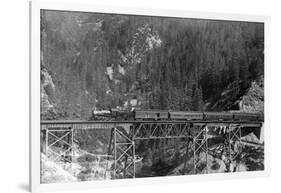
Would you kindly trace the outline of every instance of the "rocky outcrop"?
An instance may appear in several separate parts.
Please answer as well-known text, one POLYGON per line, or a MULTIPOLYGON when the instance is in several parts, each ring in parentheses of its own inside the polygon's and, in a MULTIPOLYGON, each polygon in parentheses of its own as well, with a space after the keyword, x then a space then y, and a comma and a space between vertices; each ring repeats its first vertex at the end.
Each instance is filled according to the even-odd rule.
POLYGON ((239 110, 245 112, 256 112, 263 113, 264 111, 264 77, 262 76, 257 80, 252 82, 251 86, 248 90, 245 95, 244 95, 238 100, 239 106, 239 110))
POLYGON ((207 100, 205 106, 205 111, 234 111, 254 113, 263 113, 264 109, 264 78, 265 77, 261 76, 255 80, 251 82, 245 82, 241 81, 238 83, 233 83, 229 84, 227 88, 221 92, 220 96, 214 96, 207 100))
POLYGON ((40 103, 41 111, 41 117, 44 117, 44 119, 50 119, 46 117, 54 118, 55 112, 54 106, 55 100, 55 84, 54 84, 51 76, 46 68, 45 68, 43 64, 41 67, 41 75, 40 79, 41 83, 40 91, 41 95, 41 105, 40 103))

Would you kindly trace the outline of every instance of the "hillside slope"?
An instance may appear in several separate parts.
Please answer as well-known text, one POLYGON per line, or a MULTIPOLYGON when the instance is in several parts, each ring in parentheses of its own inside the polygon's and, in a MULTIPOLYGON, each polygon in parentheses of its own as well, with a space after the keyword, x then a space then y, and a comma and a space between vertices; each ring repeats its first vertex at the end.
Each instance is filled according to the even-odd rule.
MULTIPOLYGON (((41 10, 41 105, 42 119, 90 119, 94 110, 107 110, 113 108, 123 110, 131 110, 135 108, 150 109, 164 109, 188 111, 192 110, 199 111, 204 109, 204 103, 211 103, 210 109, 217 110, 232 110, 239 97, 245 95, 239 91, 244 91, 252 81, 263 74, 263 30, 263 24, 236 22, 232 23, 219 21, 165 18, 88 13, 41 10), (232 93, 221 96, 228 85, 232 93), (225 98, 224 102, 219 100, 225 98)), ((248 104, 254 101, 248 98, 243 98, 245 110, 249 109, 248 104)))

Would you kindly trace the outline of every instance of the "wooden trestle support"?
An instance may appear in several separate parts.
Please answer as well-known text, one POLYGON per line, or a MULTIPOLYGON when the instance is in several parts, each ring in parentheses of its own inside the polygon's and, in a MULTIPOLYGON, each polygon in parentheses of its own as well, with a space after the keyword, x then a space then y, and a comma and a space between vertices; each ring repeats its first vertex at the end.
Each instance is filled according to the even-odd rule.
MULTIPOLYGON (((208 173, 208 157, 209 153, 208 142, 208 131, 212 129, 217 129, 224 126, 227 145, 227 155, 229 160, 233 160, 239 155, 235 150, 236 143, 241 143, 241 129, 244 125, 234 124, 218 124, 184 122, 151 122, 141 122, 126 124, 107 124, 104 128, 106 129, 111 129, 110 143, 108 149, 108 155, 112 155, 114 159, 113 161, 112 170, 114 179, 127 178, 135 178, 136 169, 135 168, 136 157, 135 150, 135 143, 137 140, 156 139, 179 139, 186 140, 187 147, 186 154, 186 159, 190 158, 189 145, 191 143, 191 148, 193 160, 193 174, 197 174, 208 173)), ((78 127, 72 124, 66 124, 62 125, 50 124, 41 125, 41 131, 43 131, 43 142, 45 142, 45 148, 43 151, 47 157, 51 157, 55 161, 72 162, 74 154, 73 148, 74 146, 74 130, 83 128, 88 129, 103 128, 103 125, 99 123, 99 126, 90 126, 84 123, 85 126, 80 126, 78 127), (54 146, 59 146, 61 147, 60 151, 55 151, 59 148, 51 148, 54 146)), ((90 124, 95 125, 95 122, 90 124)))
POLYGON ((48 125, 48 127, 41 127, 41 134, 45 137, 40 139, 45 142, 45 144, 42 151, 44 152, 47 157, 52 159, 53 161, 65 163, 72 163, 74 155, 73 146, 74 148, 74 131, 71 125, 48 125))
POLYGON ((113 154, 114 161, 113 168, 113 175, 114 179, 123 178, 135 178, 135 144, 133 139, 132 138, 131 132, 127 132, 121 127, 116 127, 111 129, 111 138, 109 148, 109 154, 113 154))

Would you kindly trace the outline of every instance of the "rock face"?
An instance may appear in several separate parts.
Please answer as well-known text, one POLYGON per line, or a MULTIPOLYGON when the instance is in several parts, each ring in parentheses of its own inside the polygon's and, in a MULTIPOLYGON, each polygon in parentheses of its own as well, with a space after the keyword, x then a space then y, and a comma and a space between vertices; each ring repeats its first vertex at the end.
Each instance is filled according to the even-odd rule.
POLYGON ((265 77, 261 76, 256 79, 248 83, 240 81, 238 84, 232 83, 218 96, 212 97, 208 100, 205 106, 205 110, 218 111, 235 111, 253 113, 264 113, 264 78, 265 77))
POLYGON ((41 68, 41 85, 40 89, 41 97, 41 105, 40 103, 41 111, 41 116, 45 118, 43 119, 53 119, 54 117, 54 112, 55 94, 55 86, 53 82, 52 78, 47 69, 42 65, 41 68))
POLYGON ((252 82, 251 86, 248 90, 244 96, 243 95, 239 101, 239 110, 245 112, 252 112, 263 113, 264 111, 264 77, 262 76, 257 80, 252 82))

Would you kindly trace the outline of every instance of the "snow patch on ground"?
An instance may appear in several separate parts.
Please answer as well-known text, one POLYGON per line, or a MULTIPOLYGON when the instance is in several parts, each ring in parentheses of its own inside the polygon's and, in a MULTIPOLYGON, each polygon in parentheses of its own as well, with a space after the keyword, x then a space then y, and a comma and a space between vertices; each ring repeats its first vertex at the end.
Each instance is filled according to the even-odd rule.
POLYGON ((131 99, 124 102, 124 109, 128 109, 129 107, 133 109, 130 110, 136 109, 135 108, 140 106, 141 105, 141 101, 137 99, 131 99))
POLYGON ((147 51, 161 46, 162 42, 157 31, 153 31, 151 27, 149 25, 145 25, 142 27, 138 28, 138 29, 134 37, 133 46, 134 44, 136 48, 136 44, 143 43, 143 40, 145 43, 145 47, 143 51, 147 51))
POLYGON ((109 88, 106 90, 106 94, 110 94, 112 92, 109 88))
POLYGON ((118 65, 118 69, 119 73, 122 73, 120 74, 125 75, 126 71, 125 70, 122 66, 118 65))
POLYGON ((112 66, 110 66, 106 68, 106 72, 109 77, 110 80, 114 79, 113 78, 113 70, 112 66))
POLYGON ((41 154, 41 183, 54 183, 69 182, 73 182, 77 181, 77 178, 75 177, 69 172, 64 169, 58 164, 49 159, 43 154, 41 154))
POLYGON ((154 48, 155 47, 160 47, 162 43, 162 42, 158 34, 153 34, 155 35, 152 35, 146 38, 146 42, 148 46, 148 48, 149 50, 154 48))
MULTIPOLYGON (((120 58, 121 63, 125 64, 126 68, 130 68, 135 65, 139 63, 141 63, 142 59, 143 59, 144 53, 152 49, 160 47, 162 45, 162 41, 157 31, 155 31, 147 24, 137 29, 135 34, 134 34, 131 47, 126 49, 125 54, 120 51, 118 51, 120 58)), ((120 73, 124 75, 123 70, 122 71, 122 72, 119 70, 120 73)))

